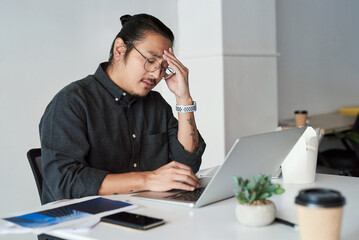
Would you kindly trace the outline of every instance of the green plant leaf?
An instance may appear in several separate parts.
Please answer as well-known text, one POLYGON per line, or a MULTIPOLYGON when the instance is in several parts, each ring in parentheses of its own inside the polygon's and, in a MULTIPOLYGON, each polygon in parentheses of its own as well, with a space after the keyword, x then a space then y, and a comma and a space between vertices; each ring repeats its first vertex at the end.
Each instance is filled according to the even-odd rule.
POLYGON ((259 176, 253 176, 253 179, 255 184, 259 183, 259 176))
POLYGON ((248 179, 244 179, 241 177, 232 177, 234 183, 240 188, 240 192, 238 189, 234 189, 234 191, 236 198, 239 203, 251 203, 256 200, 262 199, 266 199, 270 197, 274 194, 282 194, 285 190, 278 184, 271 184, 271 175, 257 174, 252 177, 253 181, 252 182, 248 179))
POLYGON ((233 176, 232 179, 235 185, 239 187, 240 187, 239 180, 237 177, 233 176))
POLYGON ((236 198, 237 198, 238 202, 243 203, 249 202, 248 201, 245 196, 244 193, 245 192, 241 192, 236 198))
POLYGON ((244 192, 245 198, 248 199, 250 198, 250 195, 248 189, 245 189, 244 192))
POLYGON ((244 199, 240 199, 239 202, 239 203, 243 204, 244 203, 248 203, 248 201, 244 199))
POLYGON ((239 183, 239 186, 242 190, 244 187, 244 181, 242 177, 239 177, 238 179, 239 183))
POLYGON ((349 139, 355 142, 359 143, 359 134, 355 132, 351 131, 345 133, 339 132, 341 133, 335 132, 334 132, 332 136, 328 136, 327 139, 331 141, 336 141, 342 139, 349 139))
POLYGON ((269 197, 271 195, 269 193, 265 192, 266 193, 262 193, 258 198, 259 199, 265 199, 269 197))
POLYGON ((353 141, 359 143, 359 135, 355 132, 350 132, 347 134, 347 138, 348 138, 353 141))
POLYGON ((247 178, 245 181, 244 179, 243 187, 246 188, 247 188, 248 183, 250 183, 250 182, 247 178))
POLYGON ((276 194, 281 194, 285 192, 286 191, 282 188, 278 188, 273 192, 276 194))
POLYGON ((266 192, 274 192, 275 191, 277 187, 274 185, 269 185, 271 186, 267 186, 264 190, 266 192))
POLYGON ((249 199, 249 203, 252 203, 255 199, 256 201, 256 192, 252 192, 250 198, 249 199))
POLYGON ((264 181, 268 183, 270 183, 270 181, 271 177, 269 176, 264 176, 264 181))
POLYGON ((249 181, 246 186, 247 189, 251 191, 253 190, 253 189, 252 185, 249 181))
POLYGON ((241 193, 240 191, 239 198, 242 199, 246 199, 245 193, 242 191, 241 193))

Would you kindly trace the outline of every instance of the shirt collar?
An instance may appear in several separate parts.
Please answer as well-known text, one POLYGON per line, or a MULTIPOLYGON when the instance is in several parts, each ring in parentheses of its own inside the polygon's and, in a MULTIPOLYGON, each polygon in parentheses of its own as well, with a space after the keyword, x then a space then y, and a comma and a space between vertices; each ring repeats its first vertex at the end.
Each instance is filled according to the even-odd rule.
POLYGON ((107 69, 108 62, 104 62, 100 64, 96 71, 94 75, 95 79, 102 84, 107 91, 111 94, 115 101, 119 101, 121 98, 126 97, 128 96, 127 92, 126 92, 112 81, 107 75, 105 71, 106 67, 107 69))

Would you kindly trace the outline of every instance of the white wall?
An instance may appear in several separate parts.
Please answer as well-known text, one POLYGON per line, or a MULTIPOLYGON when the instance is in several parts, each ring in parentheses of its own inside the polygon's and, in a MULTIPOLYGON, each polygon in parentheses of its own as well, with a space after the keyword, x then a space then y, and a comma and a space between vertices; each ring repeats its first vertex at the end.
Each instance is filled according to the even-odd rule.
POLYGON ((318 114, 336 111, 343 106, 359 106, 359 33, 358 29, 359 23, 359 1, 355 0, 338 1, 334 0, 303 0, 299 1, 293 0, 277 0, 277 30, 278 50, 280 54, 278 61, 278 79, 279 119, 292 118, 294 109, 307 109, 310 114, 318 114))
POLYGON ((226 152, 230 149, 236 139, 240 137, 274 131, 276 129, 278 120, 277 115, 277 63, 275 57, 238 57, 225 57, 224 62, 225 90, 225 114, 226 118, 225 123, 225 132, 226 152))
POLYGON ((189 79, 192 98, 198 102, 198 110, 196 113, 196 121, 199 129, 207 145, 206 150, 202 158, 202 163, 201 168, 205 168, 219 165, 223 162, 225 154, 224 126, 223 71, 222 40, 222 23, 221 0, 198 0, 194 1, 190 0, 180 0, 178 3, 178 36, 179 56, 181 60, 190 70, 190 74, 189 79))
POLYGON ((276 36, 275 13, 275 0, 225 0, 223 3, 223 50, 225 56, 237 56, 241 57, 262 56, 264 55, 269 56, 276 56, 276 36))
POLYGON ((277 100, 277 64, 276 41, 275 10, 275 0, 227 0, 222 2, 223 29, 224 73, 225 124, 225 142, 226 152, 230 149, 234 141, 239 137, 273 131, 276 129, 278 121, 277 100))
MULTIPOLYGON (((149 1, 133 0, 129 1, 121 0, 102 1, 94 0, 57 0, 53 1, 39 0, 1 0, 0 5, 0 109, 1 113, 0 124, 0 184, 1 191, 0 206, 0 217, 17 211, 34 208, 40 204, 34 179, 26 157, 26 152, 31 148, 40 146, 38 127, 39 122, 45 108, 55 94, 63 87, 73 81, 94 73, 99 63, 108 59, 108 55, 113 39, 121 28, 119 17, 125 14, 134 14, 144 12, 155 15, 164 22, 177 34, 177 2, 173 0, 155 0, 149 1)), ((31 235, 17 235, 0 236, 0 239, 36 239, 31 235)))

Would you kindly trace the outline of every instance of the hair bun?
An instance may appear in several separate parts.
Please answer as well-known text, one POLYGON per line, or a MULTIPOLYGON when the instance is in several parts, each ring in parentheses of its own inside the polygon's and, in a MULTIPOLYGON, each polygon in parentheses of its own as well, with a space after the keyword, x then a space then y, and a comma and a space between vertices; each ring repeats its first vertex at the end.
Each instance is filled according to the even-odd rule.
POLYGON ((132 16, 127 14, 128 15, 124 15, 120 17, 120 20, 123 27, 127 22, 131 20, 132 16))

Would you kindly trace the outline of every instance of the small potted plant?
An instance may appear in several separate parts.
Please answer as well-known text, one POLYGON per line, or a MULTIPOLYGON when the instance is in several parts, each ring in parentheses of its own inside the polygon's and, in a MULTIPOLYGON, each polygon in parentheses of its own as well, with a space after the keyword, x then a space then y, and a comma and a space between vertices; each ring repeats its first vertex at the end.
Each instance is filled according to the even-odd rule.
POLYGON ((267 176, 262 174, 260 174, 253 177, 253 184, 250 180, 246 179, 245 180, 240 177, 233 177, 234 183, 238 186, 240 190, 236 189, 234 190, 236 198, 238 202, 236 208, 236 216, 239 222, 247 226, 258 227, 268 225, 274 221, 276 213, 276 209, 274 203, 266 199, 275 194, 282 194, 285 190, 278 184, 271 184, 271 176, 267 176))

